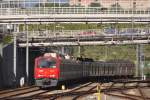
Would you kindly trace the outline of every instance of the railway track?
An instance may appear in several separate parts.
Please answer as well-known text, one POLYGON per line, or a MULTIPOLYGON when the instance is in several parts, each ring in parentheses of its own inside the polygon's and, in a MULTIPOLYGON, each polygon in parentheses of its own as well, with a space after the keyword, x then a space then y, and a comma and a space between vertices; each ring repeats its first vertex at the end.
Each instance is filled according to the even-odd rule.
POLYGON ((67 94, 67 95, 73 91, 76 91, 93 83, 91 82, 84 84, 79 86, 79 87, 63 91, 61 90, 57 90, 56 88, 52 88, 45 90, 40 90, 40 88, 38 87, 32 86, 34 87, 26 87, 17 89, 4 91, 0 91, 1 92, 0 96, 0 100, 4 100, 5 99, 10 100, 14 100, 14 99, 16 100, 25 99, 23 100, 27 99, 25 100, 34 99, 47 99, 45 98, 52 99, 58 98, 60 97, 67 94))
MULTIPOLYGON (((130 81, 125 80, 127 81, 119 81, 118 83, 122 83, 122 87, 116 88, 118 87, 109 87, 109 89, 104 90, 104 94, 108 95, 109 96, 115 97, 123 99, 132 100, 150 100, 150 96, 144 94, 144 89, 149 89, 150 91, 149 85, 150 81, 149 80, 143 81, 136 80, 130 81)), ((116 83, 118 82, 114 82, 116 83)))
POLYGON ((13 89, 6 90, 2 90, 0 91, 0 95, 6 93, 12 92, 15 91, 22 90, 34 87, 37 87, 35 86, 32 86, 28 87, 24 87, 13 89))
MULTIPOLYGON (((8 90, 0 91, 0 100, 5 100, 3 99, 12 100, 22 100, 20 99, 26 100, 30 100, 34 99, 39 100, 43 99, 54 100, 81 100, 84 98, 87 98, 88 96, 92 96, 95 98, 97 98, 98 97, 94 94, 97 93, 97 86, 100 85, 101 87, 101 97, 102 99, 104 95, 108 97, 107 100, 150 100, 150 96, 148 95, 150 91, 150 90, 149 86, 150 82, 149 80, 143 81, 135 79, 136 80, 117 80, 107 83, 91 82, 74 86, 75 87, 71 87, 68 89, 64 90, 60 90, 55 88, 51 88, 43 90, 35 86, 30 87, 26 87, 10 90, 8 90), (112 99, 113 97, 115 99, 112 99), (109 99, 110 97, 111 99, 109 99)), ((85 100, 87 99, 83 99, 85 100)))
POLYGON ((26 93, 27 93, 39 90, 39 88, 35 86, 30 86, 32 87, 26 87, 15 89, 10 90, 0 91, 0 98, 1 100, 8 99, 11 97, 19 95, 26 93))

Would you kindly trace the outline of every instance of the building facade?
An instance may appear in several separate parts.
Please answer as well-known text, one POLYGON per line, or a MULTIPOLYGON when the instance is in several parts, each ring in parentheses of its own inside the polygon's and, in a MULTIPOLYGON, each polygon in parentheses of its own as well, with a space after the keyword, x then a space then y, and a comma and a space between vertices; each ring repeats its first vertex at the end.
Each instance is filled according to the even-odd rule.
POLYGON ((83 6, 87 7, 91 5, 93 3, 98 3, 101 7, 106 8, 110 8, 115 5, 119 5, 121 8, 126 9, 134 9, 132 8, 137 9, 145 9, 150 8, 150 0, 69 0, 70 7, 71 6, 83 6))

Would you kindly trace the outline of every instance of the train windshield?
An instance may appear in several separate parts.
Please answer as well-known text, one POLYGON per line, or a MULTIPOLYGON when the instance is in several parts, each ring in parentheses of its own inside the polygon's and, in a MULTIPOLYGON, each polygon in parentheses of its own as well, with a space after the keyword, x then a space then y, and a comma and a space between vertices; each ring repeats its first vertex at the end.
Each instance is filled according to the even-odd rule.
POLYGON ((38 64, 39 68, 56 68, 56 63, 55 59, 47 59, 44 58, 40 59, 38 64))

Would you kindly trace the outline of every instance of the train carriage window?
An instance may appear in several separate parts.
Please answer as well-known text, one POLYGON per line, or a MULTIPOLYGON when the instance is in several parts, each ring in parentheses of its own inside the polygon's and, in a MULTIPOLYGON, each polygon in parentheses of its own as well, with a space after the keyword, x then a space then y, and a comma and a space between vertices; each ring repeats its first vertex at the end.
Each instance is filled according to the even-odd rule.
POLYGON ((101 69, 102 63, 98 64, 99 66, 98 65, 99 70, 98 71, 98 75, 100 75, 100 71, 101 69))
POLYGON ((123 74, 122 69, 123 71, 123 64, 120 64, 121 66, 119 70, 119 74, 122 75, 123 74))
POLYGON ((101 71, 101 75, 105 74, 104 73, 104 66, 105 68, 104 64, 105 63, 103 63, 101 71))
POLYGON ((111 76, 112 72, 112 63, 110 63, 109 73, 111 76))
POLYGON ((113 74, 113 63, 111 63, 111 74, 113 74))
POLYGON ((125 69, 126 68, 125 70, 127 71, 125 71, 127 75, 128 73, 128 69, 126 65, 125 69))
POLYGON ((106 64, 105 62, 103 69, 103 75, 105 75, 106 71, 106 64))
POLYGON ((109 63, 108 66, 108 72, 107 72, 109 76, 111 69, 111 63, 109 63))
POLYGON ((53 59, 47 59, 43 58, 41 59, 40 59, 38 64, 39 68, 55 68, 56 66, 56 61, 53 59))

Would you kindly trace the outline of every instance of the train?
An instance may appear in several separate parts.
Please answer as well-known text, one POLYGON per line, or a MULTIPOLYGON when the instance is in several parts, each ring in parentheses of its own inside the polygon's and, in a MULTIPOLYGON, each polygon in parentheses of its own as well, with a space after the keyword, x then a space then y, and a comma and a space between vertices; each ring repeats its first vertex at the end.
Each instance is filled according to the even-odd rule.
POLYGON ((92 59, 86 58, 69 59, 68 57, 63 56, 56 53, 44 53, 43 55, 36 58, 35 59, 34 74, 35 82, 36 86, 38 86, 42 88, 52 87, 57 86, 63 83, 74 80, 82 80, 87 79, 94 76, 98 77, 102 77, 107 76, 107 77, 124 76, 133 76, 134 72, 135 65, 132 62, 124 60, 119 61, 93 61, 92 59))

